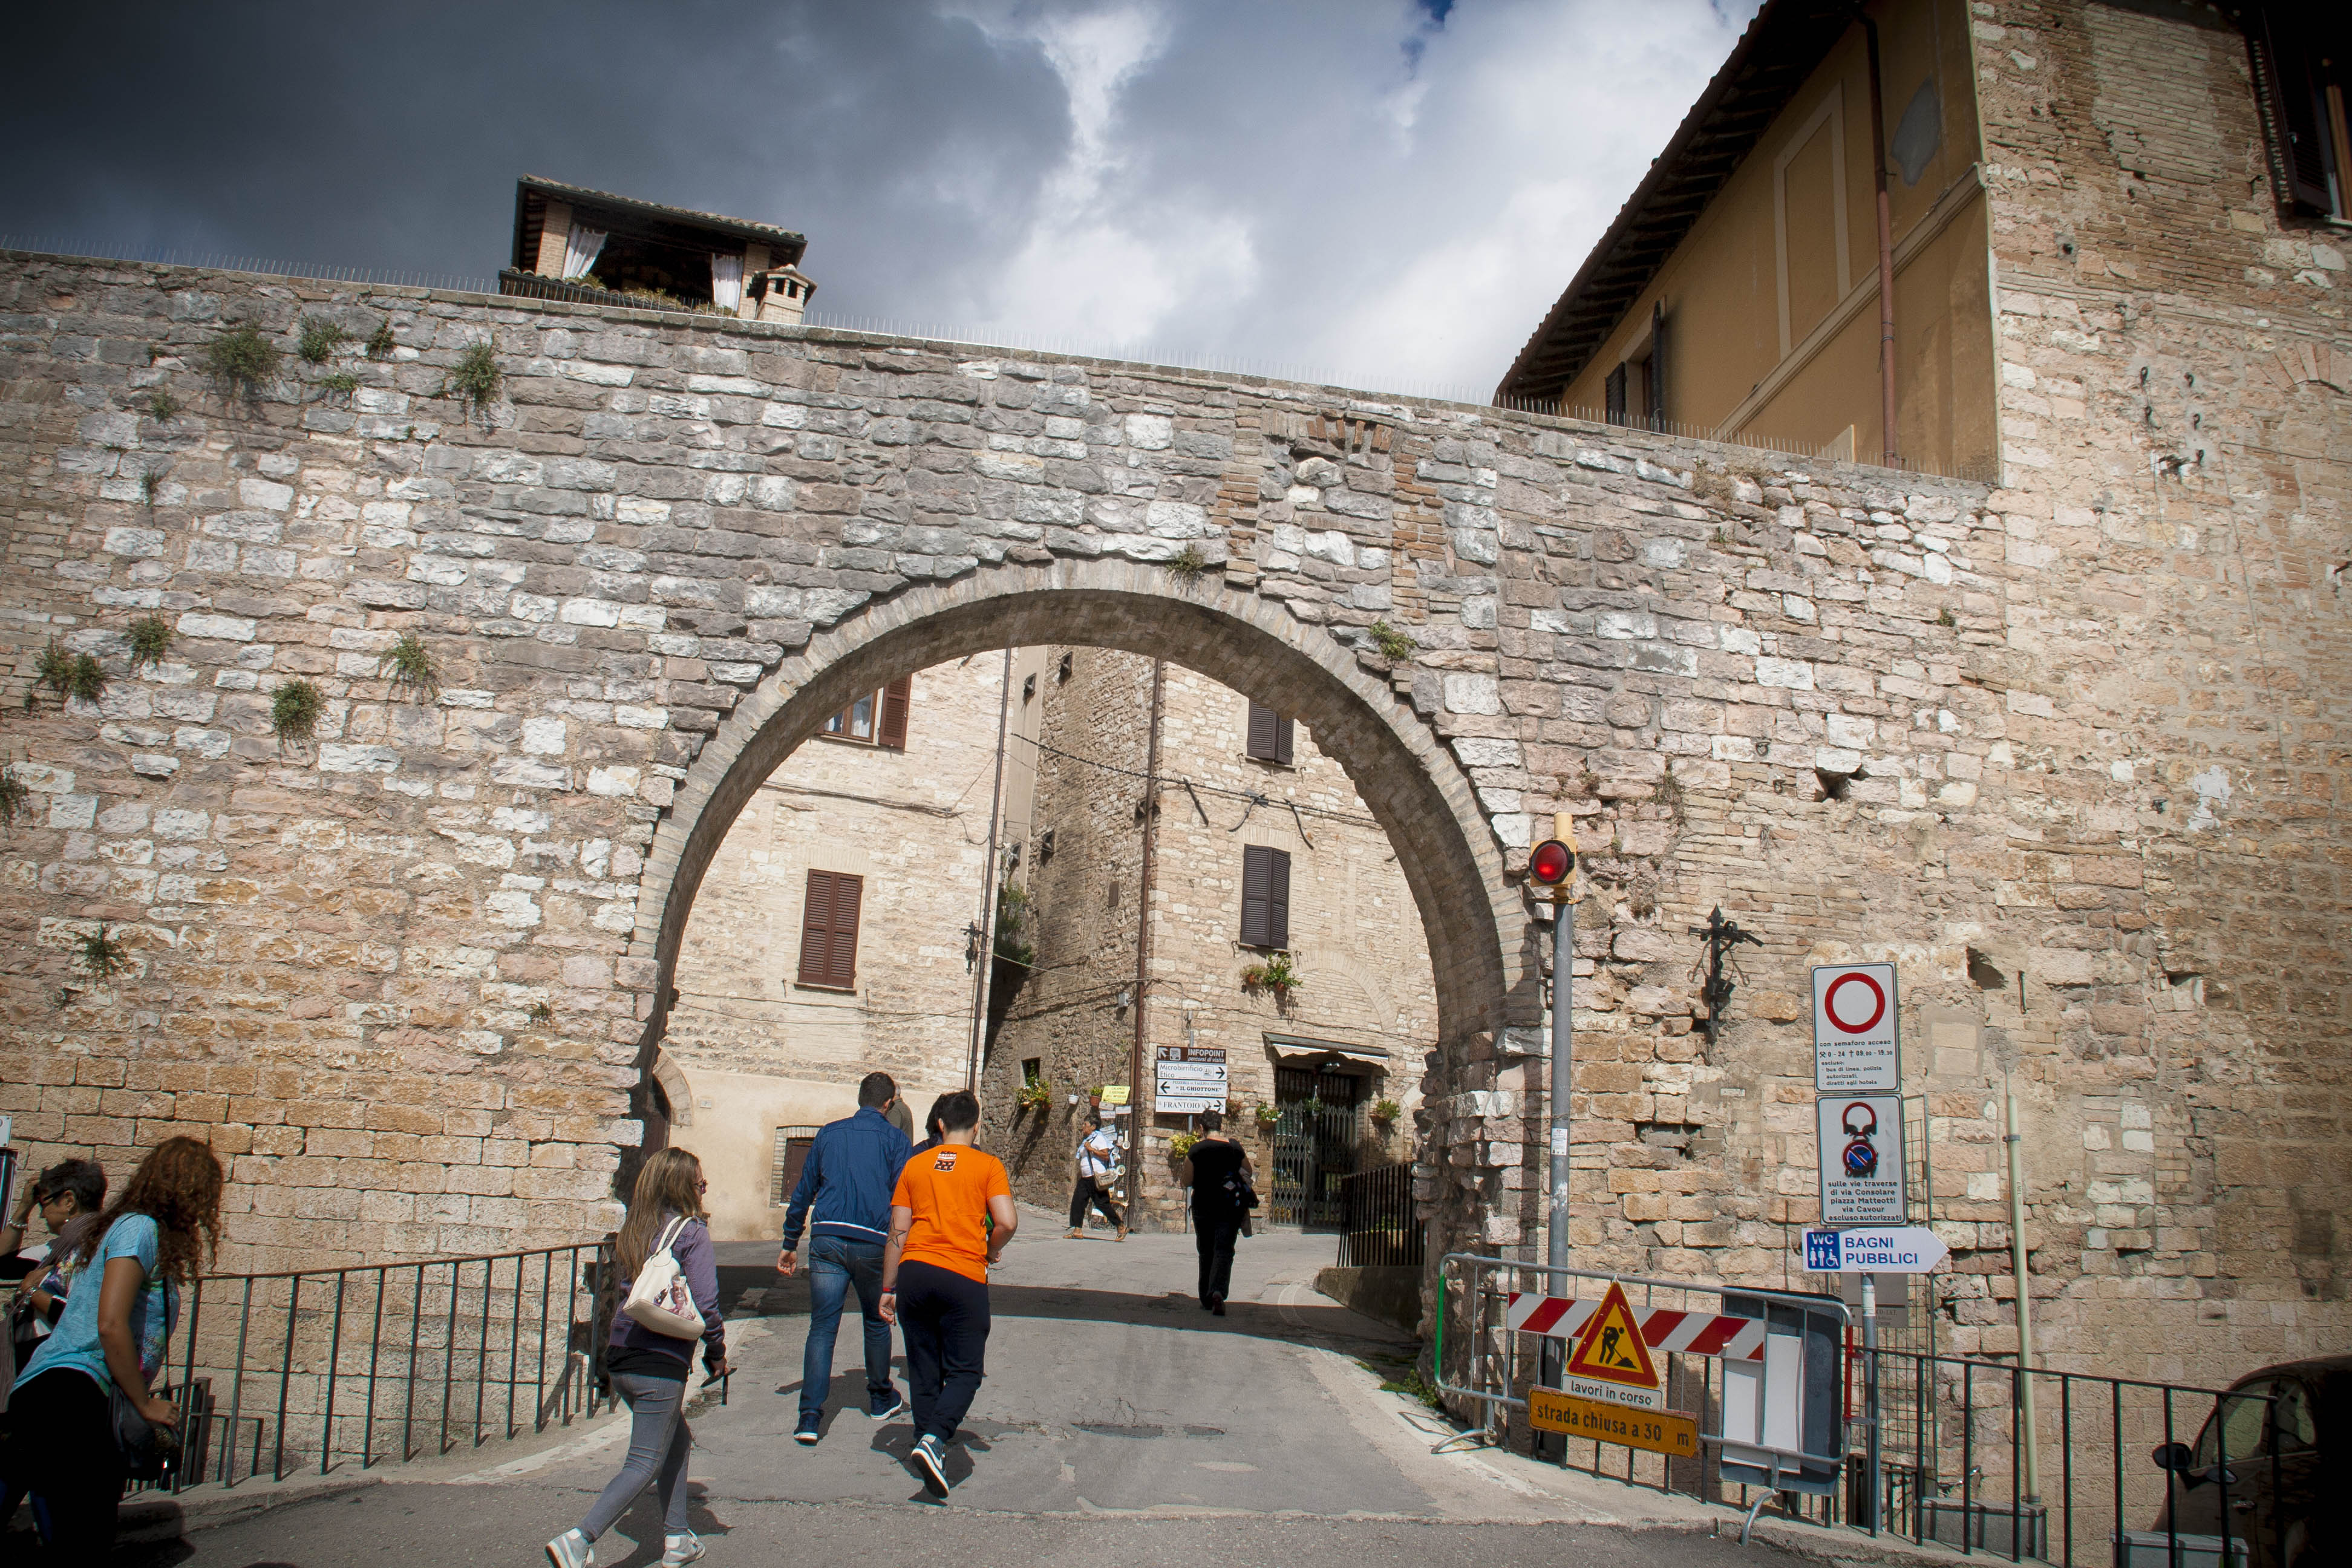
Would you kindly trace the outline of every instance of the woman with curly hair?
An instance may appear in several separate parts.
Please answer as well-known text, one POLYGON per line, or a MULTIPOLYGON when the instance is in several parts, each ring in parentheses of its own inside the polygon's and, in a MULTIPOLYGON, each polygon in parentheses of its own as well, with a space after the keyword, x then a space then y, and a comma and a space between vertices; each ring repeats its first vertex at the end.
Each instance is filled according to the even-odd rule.
MULTIPOLYGON (((633 1412, 629 1448, 621 1469, 575 1527, 546 1543, 551 1568, 593 1568, 595 1540, 613 1526, 649 1484, 657 1484, 663 1517, 665 1568, 675 1568, 703 1556, 704 1547, 688 1528, 687 1469, 692 1435, 683 1416, 695 1340, 662 1333, 615 1310, 605 1359, 611 1384, 633 1412)), ((624 1298, 648 1259, 667 1246, 703 1322, 704 1364, 711 1380, 727 1372, 724 1328, 719 1303, 715 1258, 702 1196, 708 1186, 696 1155, 670 1147, 651 1154, 638 1174, 616 1246, 615 1289, 624 1298)))
POLYGON ((62 1317, 21 1375, 11 1399, 12 1436, 6 1468, 11 1482, 29 1485, 48 1505, 51 1551, 60 1562, 101 1562, 111 1550, 123 1471, 109 1401, 117 1388, 152 1426, 177 1427, 179 1409, 150 1390, 162 1367, 183 1289, 193 1283, 205 1257, 217 1251, 224 1176, 220 1163, 205 1142, 175 1136, 151 1152, 116 1197, 80 1235, 66 1263, 74 1279, 62 1317))

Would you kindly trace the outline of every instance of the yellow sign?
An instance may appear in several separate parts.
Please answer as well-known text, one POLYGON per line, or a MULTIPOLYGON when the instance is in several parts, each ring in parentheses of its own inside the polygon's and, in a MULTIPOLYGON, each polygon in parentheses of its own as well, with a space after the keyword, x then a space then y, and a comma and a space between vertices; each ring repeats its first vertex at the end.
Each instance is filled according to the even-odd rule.
POLYGON ((1632 1390, 1656 1391, 1660 1379, 1636 1319, 1620 1284, 1612 1282, 1600 1306, 1587 1324, 1566 1370, 1570 1376, 1590 1379, 1632 1390))
POLYGON ((1099 1102, 1106 1105, 1124 1105, 1128 1103, 1130 1085, 1108 1085, 1101 1089, 1099 1102))
POLYGON ((1697 1418, 1694 1413, 1643 1410, 1576 1397, 1555 1390, 1537 1387, 1528 1390, 1529 1424, 1540 1429, 1678 1457, 1696 1457, 1699 1452, 1697 1418))

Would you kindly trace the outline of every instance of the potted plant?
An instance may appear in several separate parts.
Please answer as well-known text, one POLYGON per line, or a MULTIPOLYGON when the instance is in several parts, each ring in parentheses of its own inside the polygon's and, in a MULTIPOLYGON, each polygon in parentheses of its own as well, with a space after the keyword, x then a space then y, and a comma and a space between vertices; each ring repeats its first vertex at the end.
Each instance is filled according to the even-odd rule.
POLYGON ((1279 1108, 1263 1101, 1255 1103, 1254 1113, 1256 1123, 1262 1132, 1271 1131, 1279 1122, 1281 1112, 1279 1108))
POLYGON ((1187 1159, 1193 1147, 1201 1141, 1201 1135, 1192 1131, 1175 1132, 1170 1140, 1169 1148, 1171 1158, 1178 1161, 1187 1159))
POLYGON ((1016 1094, 1016 1104, 1020 1109, 1043 1108, 1050 1103, 1052 1093, 1050 1082, 1042 1077, 1024 1079, 1016 1094))
POLYGON ((1244 988, 1252 991, 1265 990, 1274 992, 1278 1003, 1286 1003, 1291 991, 1301 986, 1303 982, 1291 954, 1285 950, 1271 953, 1264 962, 1244 966, 1240 974, 1244 988))
POLYGON ((1372 1121, 1385 1127, 1393 1125, 1401 1116, 1402 1107, 1394 1099, 1383 1098, 1375 1103, 1371 1109, 1370 1115, 1372 1121))

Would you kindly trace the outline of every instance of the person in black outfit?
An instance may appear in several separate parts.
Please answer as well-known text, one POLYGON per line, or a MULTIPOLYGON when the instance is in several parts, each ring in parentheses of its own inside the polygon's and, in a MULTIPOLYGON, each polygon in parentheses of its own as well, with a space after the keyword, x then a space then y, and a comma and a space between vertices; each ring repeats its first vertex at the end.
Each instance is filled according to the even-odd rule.
POLYGON ((1199 1260, 1199 1298, 1202 1308, 1224 1316, 1235 1242, 1245 1223, 1249 1206, 1251 1165, 1246 1150, 1237 1142, 1222 1134, 1222 1112, 1212 1110, 1200 1113, 1203 1133, 1188 1152, 1182 1182, 1189 1190, 1199 1260))

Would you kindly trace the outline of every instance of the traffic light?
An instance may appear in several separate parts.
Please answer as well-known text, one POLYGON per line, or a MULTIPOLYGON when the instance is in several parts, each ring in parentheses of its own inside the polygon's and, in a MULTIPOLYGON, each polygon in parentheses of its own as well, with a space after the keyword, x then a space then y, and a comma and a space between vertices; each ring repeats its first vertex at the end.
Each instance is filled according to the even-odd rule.
POLYGON ((1528 879, 1538 888, 1551 894, 1555 900, 1565 897, 1573 876, 1577 856, 1572 842, 1556 837, 1538 843, 1530 853, 1528 862, 1528 879))

